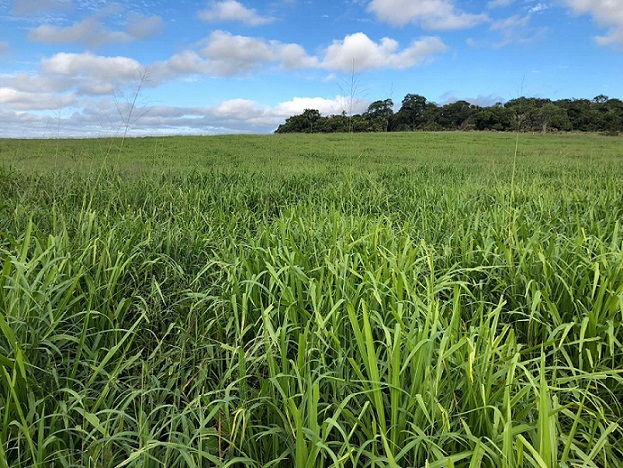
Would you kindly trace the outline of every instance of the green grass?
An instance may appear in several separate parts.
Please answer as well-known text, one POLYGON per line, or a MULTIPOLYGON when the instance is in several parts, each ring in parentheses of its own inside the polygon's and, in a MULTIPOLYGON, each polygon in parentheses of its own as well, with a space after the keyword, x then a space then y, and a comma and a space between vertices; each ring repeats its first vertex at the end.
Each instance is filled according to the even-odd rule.
POLYGON ((521 135, 513 178, 515 136, 506 134, 418 133, 383 135, 294 135, 162 138, 119 140, 0 141, 0 466, 244 466, 615 467, 623 465, 623 156, 620 139, 589 135, 521 135))

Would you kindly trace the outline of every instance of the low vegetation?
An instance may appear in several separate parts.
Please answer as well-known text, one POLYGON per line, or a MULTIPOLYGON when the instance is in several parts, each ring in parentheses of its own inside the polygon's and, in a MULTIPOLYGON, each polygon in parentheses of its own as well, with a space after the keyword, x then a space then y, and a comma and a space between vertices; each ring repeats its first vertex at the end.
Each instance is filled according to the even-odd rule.
POLYGON ((614 467, 623 465, 623 231, 623 163, 620 140, 593 135, 521 136, 518 154, 511 134, 408 133, 398 134, 129 139, 119 148, 119 140, 0 141, 0 466, 100 466, 495 467, 614 467))

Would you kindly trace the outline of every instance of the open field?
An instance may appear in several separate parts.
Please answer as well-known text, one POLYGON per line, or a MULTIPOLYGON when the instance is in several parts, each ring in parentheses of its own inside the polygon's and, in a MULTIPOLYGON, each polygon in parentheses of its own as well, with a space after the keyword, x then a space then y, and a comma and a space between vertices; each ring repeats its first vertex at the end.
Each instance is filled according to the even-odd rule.
POLYGON ((406 133, 400 134, 227 136, 112 140, 0 140, 0 466, 108 466, 487 467, 619 467, 623 462, 623 140, 593 135, 520 135, 517 154, 515 135, 479 133, 406 133))

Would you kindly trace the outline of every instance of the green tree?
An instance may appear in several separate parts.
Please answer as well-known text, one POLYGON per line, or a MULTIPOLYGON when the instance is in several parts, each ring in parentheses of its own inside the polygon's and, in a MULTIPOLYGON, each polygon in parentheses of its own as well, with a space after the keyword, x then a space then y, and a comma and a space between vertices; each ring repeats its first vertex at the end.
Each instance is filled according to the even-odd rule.
POLYGON ((512 129, 513 116, 511 112, 500 103, 496 103, 495 105, 488 107, 481 107, 475 110, 472 116, 474 127, 478 130, 509 131, 508 130, 512 129))
POLYGON ((394 117, 394 113, 393 108, 394 104, 392 99, 386 99, 384 100, 379 100, 375 101, 369 105, 364 117, 373 123, 372 125, 376 131, 390 131, 392 122, 394 117))
POLYGON ((401 107, 397 114, 398 125, 405 129, 411 130, 415 130, 423 124, 426 120, 426 107, 427 101, 425 97, 417 94, 407 94, 402 101, 401 107))
POLYGON ((567 131, 571 130, 571 123, 564 109, 553 103, 549 102, 540 108, 541 131, 545 134, 548 130, 567 131))
POLYGON ((470 119, 478 108, 475 106, 464 100, 460 100, 453 103, 447 104, 442 107, 441 112, 438 117, 439 124, 446 130, 456 130, 458 129, 463 130, 469 128, 470 123, 470 119))
POLYGON ((305 109, 303 113, 299 115, 293 116, 287 119, 286 120, 285 124, 280 125, 276 131, 276 133, 313 133, 319 131, 319 124, 323 118, 318 110, 314 109, 305 109))

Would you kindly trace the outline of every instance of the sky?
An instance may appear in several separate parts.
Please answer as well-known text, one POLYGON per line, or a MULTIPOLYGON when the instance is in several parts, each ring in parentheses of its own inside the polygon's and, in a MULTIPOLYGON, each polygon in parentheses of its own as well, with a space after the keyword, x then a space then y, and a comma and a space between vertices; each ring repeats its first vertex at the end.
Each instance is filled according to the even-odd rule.
POLYGON ((0 137, 73 137, 271 133, 288 117, 313 108, 325 115, 362 112, 374 100, 393 99, 397 111, 406 93, 419 94, 440 105, 463 99, 478 105, 491 105, 523 96, 556 99, 594 97, 600 94, 623 99, 623 0, 265 0, 0 0, 0 137))

